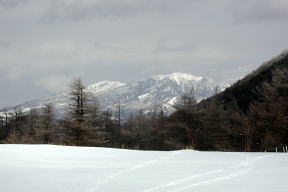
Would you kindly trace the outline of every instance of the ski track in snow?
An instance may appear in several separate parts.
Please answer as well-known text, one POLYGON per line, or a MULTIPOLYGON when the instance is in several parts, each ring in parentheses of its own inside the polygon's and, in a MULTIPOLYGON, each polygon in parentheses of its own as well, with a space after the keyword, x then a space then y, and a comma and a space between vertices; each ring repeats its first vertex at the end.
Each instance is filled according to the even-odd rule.
POLYGON ((246 169, 240 169, 240 170, 233 173, 225 176, 219 177, 213 178, 215 179, 206 180, 196 183, 189 185, 188 185, 174 189, 170 190, 165 191, 167 192, 175 192, 182 191, 187 189, 191 189, 191 188, 203 185, 211 184, 212 183, 221 181, 233 178, 234 177, 240 176, 247 173, 251 169, 247 168, 244 168, 246 169))
MULTIPOLYGON (((246 160, 245 160, 235 165, 229 167, 225 169, 219 169, 193 175, 177 180, 172 181, 164 184, 140 191, 143 192, 156 192, 160 191, 171 192, 176 192, 181 191, 199 186, 207 185, 209 184, 226 180, 246 174, 250 169, 248 166, 258 161, 269 157, 273 155, 265 155, 250 159, 246 155, 246 160), (192 184, 179 186, 179 185, 192 180, 204 177, 210 175, 215 175, 216 173, 216 177, 211 179, 207 180, 200 181, 192 184), (217 173, 220 173, 233 170, 235 168, 241 168, 227 175, 217 177, 217 173), (173 188, 175 189, 170 189, 173 188)), ((94 192, 99 191, 99 189, 103 185, 110 182, 112 180, 117 177, 149 165, 158 162, 162 160, 169 159, 172 157, 177 155, 183 151, 176 151, 164 156, 157 159, 150 160, 131 167, 117 172, 113 174, 107 176, 100 180, 98 180, 96 184, 90 188, 87 192, 94 192)))
POLYGON ((198 178, 212 174, 219 173, 223 171, 225 169, 218 169, 218 170, 206 172, 207 173, 198 174, 190 176, 185 178, 170 182, 166 184, 158 186, 148 189, 141 191, 142 192, 150 192, 157 191, 164 188, 164 189, 170 187, 177 186, 177 185, 182 183, 188 181, 198 178))
POLYGON ((119 176, 135 170, 143 167, 157 162, 163 160, 168 159, 181 153, 183 151, 176 151, 164 156, 157 159, 155 159, 143 162, 143 163, 130 167, 132 168, 125 169, 121 171, 115 173, 107 176, 100 180, 98 180, 96 184, 87 191, 89 192, 96 192, 101 186, 102 185, 107 183, 116 177, 118 177, 119 176))
POLYGON ((217 182, 230 179, 239 176, 246 174, 250 169, 248 166, 255 162, 260 160, 272 156, 270 155, 264 155, 259 157, 258 157, 248 160, 248 156, 246 156, 246 160, 236 165, 231 166, 225 169, 220 169, 214 170, 200 174, 197 174, 184 178, 161 185, 141 191, 142 192, 156 192, 160 191, 171 192, 176 192, 181 191, 195 187, 203 185, 205 185, 217 182), (173 187, 178 187, 176 186, 185 182, 191 181, 194 179, 201 178, 208 175, 212 175, 226 171, 228 171, 234 168, 240 168, 240 170, 235 171, 227 175, 213 178, 208 180, 206 180, 191 184, 182 186, 174 189, 170 189, 173 187))

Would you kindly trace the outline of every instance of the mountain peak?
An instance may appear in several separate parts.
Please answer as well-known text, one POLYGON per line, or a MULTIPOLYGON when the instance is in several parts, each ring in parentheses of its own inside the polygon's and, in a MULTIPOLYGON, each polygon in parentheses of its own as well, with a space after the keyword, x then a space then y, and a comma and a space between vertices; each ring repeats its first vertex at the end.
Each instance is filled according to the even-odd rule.
POLYGON ((204 78, 201 76, 196 76, 191 74, 178 72, 176 72, 169 74, 165 75, 161 75, 153 76, 160 79, 162 79, 167 78, 178 81, 188 80, 195 81, 199 81, 204 78))

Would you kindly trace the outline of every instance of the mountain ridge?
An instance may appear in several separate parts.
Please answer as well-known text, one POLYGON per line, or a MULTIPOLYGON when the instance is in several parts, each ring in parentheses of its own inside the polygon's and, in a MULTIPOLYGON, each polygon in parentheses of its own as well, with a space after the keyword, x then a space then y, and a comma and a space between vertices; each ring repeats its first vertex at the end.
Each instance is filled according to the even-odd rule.
MULTIPOLYGON (((217 87, 222 91, 229 85, 222 82, 220 84, 211 78, 202 76, 197 76, 186 73, 175 72, 175 73, 164 75, 156 75, 136 81, 126 83, 115 81, 109 81, 107 80, 94 83, 86 86, 87 90, 97 97, 98 100, 102 109, 109 109, 113 111, 117 104, 125 105, 125 111, 129 113, 141 110, 148 112, 155 108, 155 105, 162 108, 166 113, 170 113, 174 110, 173 105, 179 102, 181 96, 187 91, 191 89, 194 89, 198 101, 211 96, 217 87)), ((56 111, 64 114, 69 98, 68 90, 54 95, 25 102, 19 105, 8 107, 7 110, 13 110, 14 107, 20 107, 24 111, 28 111, 32 108, 42 108, 45 104, 52 103, 55 107, 56 111)))

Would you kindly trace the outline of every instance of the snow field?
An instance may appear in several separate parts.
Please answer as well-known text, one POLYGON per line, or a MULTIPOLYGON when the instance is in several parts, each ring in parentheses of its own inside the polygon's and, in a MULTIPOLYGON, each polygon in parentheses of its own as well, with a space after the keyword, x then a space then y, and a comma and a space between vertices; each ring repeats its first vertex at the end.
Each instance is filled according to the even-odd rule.
POLYGON ((210 191, 217 192, 259 191, 264 192, 272 191, 283 192, 288 190, 288 182, 286 182, 288 175, 288 155, 284 153, 239 153, 217 152, 200 152, 188 150, 173 151, 169 152, 149 151, 138 151, 117 149, 86 147, 76 147, 45 145, 0 145, 0 191, 7 192, 40 192, 67 192, 137 192, 176 192, 180 191, 187 192, 195 191, 200 192, 206 192, 210 191))

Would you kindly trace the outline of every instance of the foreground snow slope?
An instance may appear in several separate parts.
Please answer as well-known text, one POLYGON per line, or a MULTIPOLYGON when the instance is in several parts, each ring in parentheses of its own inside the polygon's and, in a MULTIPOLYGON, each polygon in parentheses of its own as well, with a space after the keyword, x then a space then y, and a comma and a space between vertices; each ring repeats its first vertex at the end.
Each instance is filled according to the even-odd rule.
POLYGON ((0 191, 7 192, 74 192, 103 192, 107 191, 112 192, 158 192, 165 191, 174 192, 181 191, 186 192, 190 191, 205 192, 210 191, 217 192, 260 191, 258 192, 270 191, 284 192, 288 191, 288 155, 279 153, 239 153, 217 152, 200 152, 185 150, 169 152, 120 150, 120 149, 78 147, 57 146, 46 145, 0 145, 0 191))

